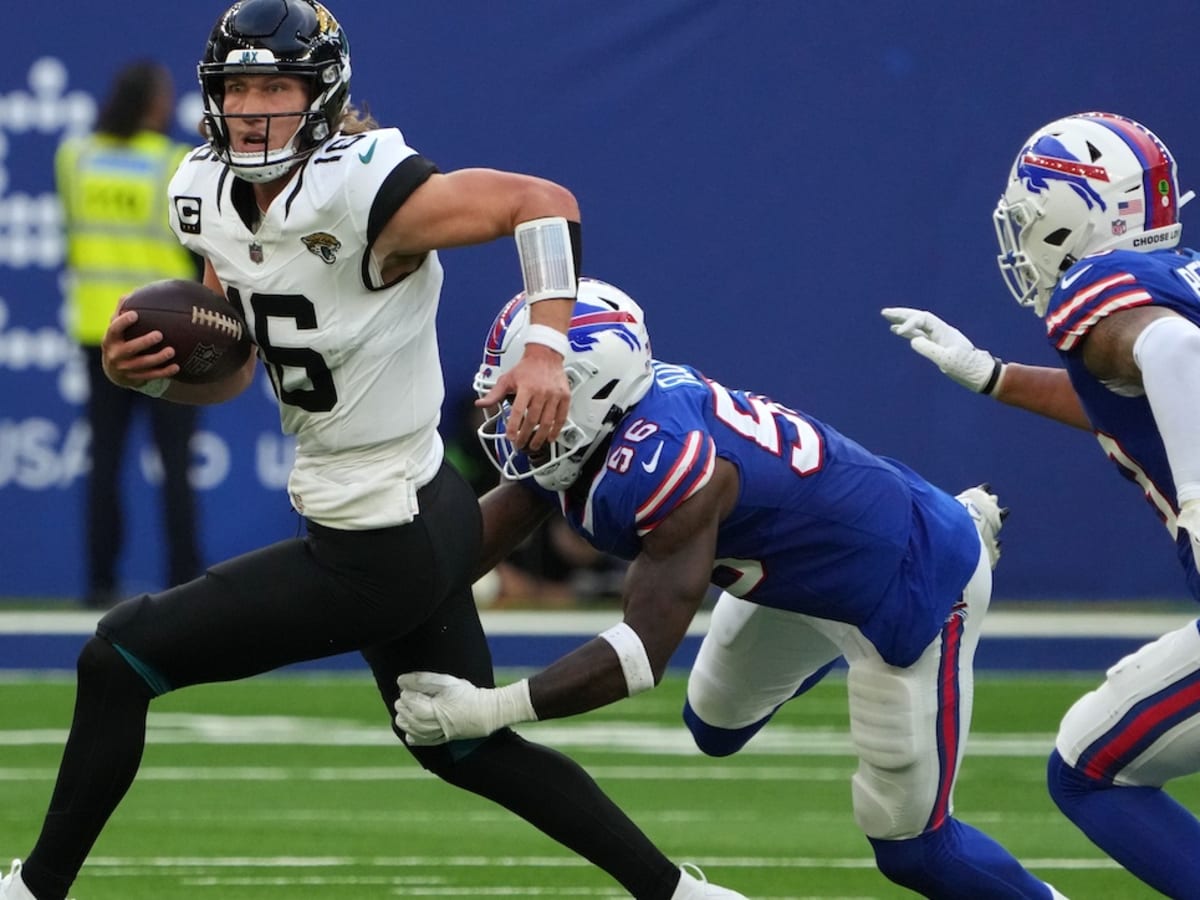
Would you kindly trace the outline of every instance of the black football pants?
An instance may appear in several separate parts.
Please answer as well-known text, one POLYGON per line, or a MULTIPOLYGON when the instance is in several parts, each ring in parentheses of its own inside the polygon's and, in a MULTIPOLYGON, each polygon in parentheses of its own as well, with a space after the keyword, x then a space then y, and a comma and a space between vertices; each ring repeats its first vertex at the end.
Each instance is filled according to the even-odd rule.
MULTIPOLYGON (((398 674, 415 669, 449 672, 486 687, 494 684, 489 650, 469 588, 480 548, 481 517, 474 493, 453 469, 447 466, 418 495, 421 514, 406 526, 362 532, 338 531, 310 523, 307 538, 285 541, 216 566, 189 584, 125 601, 107 614, 80 656, 75 715, 44 827, 22 873, 28 886, 44 900, 64 898, 99 834, 135 778, 144 745, 146 716, 152 697, 186 685, 243 678, 288 664, 358 649, 370 664, 390 719, 398 674)), ((664 900, 673 893, 679 871, 572 760, 503 729, 485 740, 412 751, 421 764, 451 783, 499 803, 608 872, 638 899, 664 900)))

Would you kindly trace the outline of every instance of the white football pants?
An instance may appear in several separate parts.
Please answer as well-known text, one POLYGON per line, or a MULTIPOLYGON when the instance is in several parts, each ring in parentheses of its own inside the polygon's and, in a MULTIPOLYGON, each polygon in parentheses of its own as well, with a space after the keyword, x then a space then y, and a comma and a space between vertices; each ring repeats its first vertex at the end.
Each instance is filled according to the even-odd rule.
POLYGON ((1055 743, 1059 753, 1068 764, 1092 777, 1119 785, 1161 787, 1171 779, 1200 771, 1200 631, 1196 620, 1140 648, 1108 669, 1104 683, 1078 700, 1065 714, 1055 743))
POLYGON ((980 561, 960 600, 939 633, 916 662, 907 668, 890 667, 856 627, 840 622, 759 606, 724 592, 719 599, 688 681, 688 702, 702 721, 719 728, 739 729, 760 721, 792 696, 805 679, 840 655, 847 661, 851 738, 860 763, 852 781, 855 819, 862 831, 871 838, 898 840, 914 837, 941 824, 952 812, 952 794, 970 724, 973 695, 973 661, 983 619, 990 602, 992 575, 988 557, 981 544, 980 561))

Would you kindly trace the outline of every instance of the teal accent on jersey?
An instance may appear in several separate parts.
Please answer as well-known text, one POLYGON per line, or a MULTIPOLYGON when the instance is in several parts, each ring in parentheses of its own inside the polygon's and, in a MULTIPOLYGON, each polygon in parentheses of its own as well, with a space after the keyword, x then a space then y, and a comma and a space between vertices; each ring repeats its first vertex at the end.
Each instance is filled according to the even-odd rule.
POLYGON ((114 648, 147 684, 156 696, 160 696, 172 690, 172 686, 163 675, 118 644, 113 644, 114 648))
POLYGON ((364 164, 369 164, 374 154, 377 142, 377 139, 373 139, 371 144, 366 153, 359 153, 358 156, 359 160, 364 164))
POLYGON ((447 743, 446 747, 454 762, 456 763, 460 762, 469 756, 487 740, 487 738, 479 738, 475 739, 455 740, 447 743))

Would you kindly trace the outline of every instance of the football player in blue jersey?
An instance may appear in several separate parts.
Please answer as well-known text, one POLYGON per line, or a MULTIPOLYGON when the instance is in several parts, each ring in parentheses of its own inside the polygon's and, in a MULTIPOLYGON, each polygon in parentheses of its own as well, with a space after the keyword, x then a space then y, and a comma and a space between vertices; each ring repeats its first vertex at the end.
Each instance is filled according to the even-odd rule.
MULTIPOLYGON (((632 561, 625 581, 623 621, 530 678, 493 690, 441 673, 401 675, 396 721, 415 745, 485 735, 510 724, 578 714, 654 687, 713 584, 723 589, 690 677, 684 716, 698 746, 712 756, 730 755, 745 745, 787 701, 804 693, 843 658, 849 666, 851 735, 860 763, 852 780, 854 814, 887 878, 932 898, 1049 898, 1059 896, 991 838, 952 816, 952 797, 971 717, 973 657, 988 604, 1002 511, 986 488, 972 488, 955 499, 896 461, 876 456, 821 421, 759 394, 727 388, 692 368, 653 360, 642 309, 621 290, 599 281, 582 278, 571 324, 566 366, 573 397, 559 437, 540 451, 519 452, 507 436, 508 408, 493 410, 479 433, 505 478, 484 499, 484 571, 556 509, 594 547, 632 561)), ((475 386, 483 397, 519 357, 529 335, 529 305, 521 293, 500 312, 487 339, 475 386)))
MULTIPOLYGON (((1122 475, 1137 483, 1174 542, 1190 593, 1200 600, 1200 422, 1195 401, 1200 395, 1200 253, 1180 246, 1179 208, 1191 195, 1179 196, 1175 161, 1165 145, 1147 128, 1123 116, 1090 112, 1058 120, 1034 132, 1021 150, 994 215, 1001 250, 999 265, 1017 302, 1034 308, 1063 364, 1061 368, 1002 363, 931 312, 908 308, 883 309, 894 331, 956 382, 1007 403, 1092 432, 1122 475)), ((1200 897, 1200 822, 1162 789, 1169 780, 1200 771, 1200 632, 1195 621, 1150 643, 1109 669, 1104 683, 1075 703, 1064 716, 1048 766, 1049 791, 1060 809, 1098 846, 1157 891, 1174 898, 1200 897)))

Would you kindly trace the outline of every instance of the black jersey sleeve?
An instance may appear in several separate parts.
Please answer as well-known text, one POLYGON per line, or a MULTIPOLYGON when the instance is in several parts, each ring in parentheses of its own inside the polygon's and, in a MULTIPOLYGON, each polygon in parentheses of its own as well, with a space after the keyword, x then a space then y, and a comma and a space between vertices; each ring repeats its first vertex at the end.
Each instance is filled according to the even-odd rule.
POLYGON ((367 247, 372 246, 394 213, 399 209, 412 193, 432 175, 438 172, 436 165, 425 157, 418 154, 405 158, 386 176, 377 193, 370 209, 367 226, 367 247))

